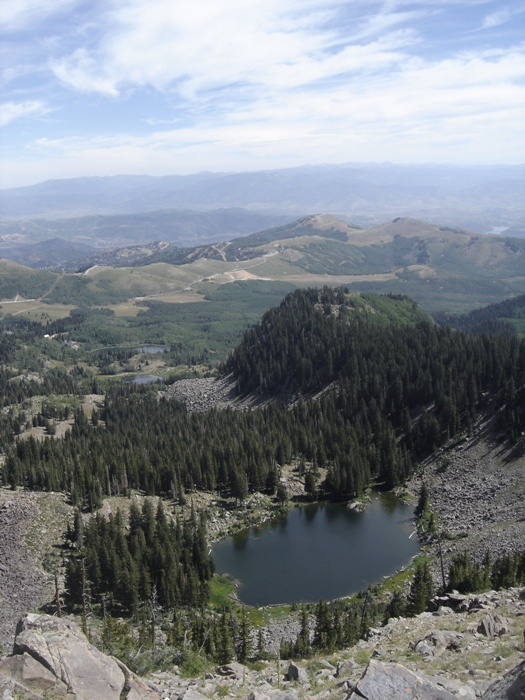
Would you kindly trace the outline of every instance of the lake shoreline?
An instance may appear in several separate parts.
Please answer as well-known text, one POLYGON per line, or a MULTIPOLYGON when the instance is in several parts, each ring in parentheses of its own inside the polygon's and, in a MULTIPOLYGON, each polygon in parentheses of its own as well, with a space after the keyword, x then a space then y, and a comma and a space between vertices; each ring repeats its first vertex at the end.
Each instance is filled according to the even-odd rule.
POLYGON ((346 598, 371 585, 377 585, 409 564, 411 559, 420 553, 420 540, 409 537, 413 532, 412 510, 393 495, 378 494, 363 512, 357 512, 341 503, 325 501, 304 504, 300 507, 291 509, 280 517, 262 525, 253 524, 215 543, 211 548, 219 573, 238 583, 237 596, 244 604, 260 607, 271 605, 288 605, 346 598))

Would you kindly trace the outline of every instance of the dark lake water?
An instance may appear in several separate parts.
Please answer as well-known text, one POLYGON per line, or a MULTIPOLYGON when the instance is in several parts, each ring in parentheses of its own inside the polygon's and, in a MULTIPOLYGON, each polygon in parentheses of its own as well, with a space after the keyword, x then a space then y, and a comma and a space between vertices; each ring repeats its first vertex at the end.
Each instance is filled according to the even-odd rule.
POLYGON ((123 382, 140 384, 151 383, 159 381, 162 379, 161 377, 152 375, 139 375, 132 377, 127 377, 122 380, 123 382))
POLYGON ((373 499, 364 513, 357 513, 339 504, 312 504, 292 509, 286 516, 257 528, 252 528, 213 544, 213 555, 219 572, 227 575, 239 584, 238 596, 246 604, 263 606, 271 604, 301 602, 316 602, 320 599, 328 600, 349 595, 377 582, 409 563, 410 559, 420 551, 417 536, 410 537, 413 531, 413 510, 388 493, 373 499))

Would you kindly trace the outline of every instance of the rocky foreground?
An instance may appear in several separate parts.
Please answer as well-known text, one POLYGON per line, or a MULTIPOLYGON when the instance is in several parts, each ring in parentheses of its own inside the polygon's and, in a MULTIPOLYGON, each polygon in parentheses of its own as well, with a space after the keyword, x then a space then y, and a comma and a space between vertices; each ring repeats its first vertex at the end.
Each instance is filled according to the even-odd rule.
POLYGON ((151 679, 140 679, 123 664, 92 646, 74 622, 46 615, 26 614, 18 624, 13 654, 0 660, 0 697, 4 700, 43 700, 51 698, 67 698, 71 700, 210 700, 215 697, 230 697, 251 700, 356 700, 361 697, 370 700, 523 700, 525 696, 525 656, 523 634, 525 618, 525 590, 512 589, 475 596, 451 595, 434 600, 434 610, 410 619, 393 619, 383 627, 371 631, 369 639, 332 657, 290 662, 273 661, 245 666, 235 663, 211 669, 200 679, 182 678, 176 665, 168 672, 155 673, 151 679))

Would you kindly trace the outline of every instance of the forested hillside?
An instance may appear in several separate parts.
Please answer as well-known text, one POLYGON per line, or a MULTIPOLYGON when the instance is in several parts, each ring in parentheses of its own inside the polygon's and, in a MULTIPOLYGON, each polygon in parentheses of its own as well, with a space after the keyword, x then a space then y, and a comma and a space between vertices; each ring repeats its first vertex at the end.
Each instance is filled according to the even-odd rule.
POLYGON ((521 335, 525 335, 525 295, 522 294, 505 300, 499 303, 489 305, 480 309, 474 310, 468 313, 459 315, 442 312, 434 314, 435 320, 444 325, 475 333, 514 334, 517 330, 521 335))
POLYGON ((7 446, 3 484, 69 492, 75 504, 95 510, 104 495, 126 493, 131 489, 175 497, 194 488, 225 491, 242 500, 248 491, 264 490, 278 466, 301 458, 329 471, 323 490, 332 497, 356 496, 372 479, 392 488, 410 474, 414 459, 429 453, 461 430, 469 430, 482 410, 496 410, 502 435, 515 441, 524 427, 525 343, 516 337, 476 336, 441 327, 425 317, 410 300, 368 296, 358 297, 328 288, 293 292, 249 331, 222 370, 233 373, 242 392, 260 392, 280 399, 263 409, 246 413, 213 411, 203 415, 189 415, 183 405, 160 399, 153 390, 117 384, 107 390, 104 408, 89 421, 81 410, 76 410, 74 427, 61 440, 22 440, 7 446), (293 399, 293 408, 287 408, 287 399, 293 399), (317 400, 308 397, 323 392, 317 400))
MULTIPOLYGON (((491 416, 500 440, 517 443, 525 427, 525 342, 512 333, 478 335, 440 326, 407 297, 350 294, 345 288, 293 291, 246 333, 220 371, 236 381, 240 392, 264 399, 265 408, 242 411, 213 409, 205 413, 190 413, 184 404, 170 399, 155 387, 103 380, 85 370, 68 345, 42 339, 43 324, 11 321, 0 338, 2 412, 0 416, 1 486, 64 493, 76 510, 74 527, 70 528, 66 570, 66 603, 86 612, 86 600, 115 616, 133 614, 136 620, 150 620, 150 645, 154 645, 156 610, 179 611, 170 624, 171 644, 186 648, 181 623, 194 648, 221 663, 232 659, 235 638, 239 660, 248 657, 246 618, 208 612, 214 566, 206 542, 206 518, 192 511, 186 520, 172 517, 172 504, 184 504, 195 491, 211 492, 233 509, 254 492, 267 492, 282 504, 288 497, 280 481, 281 467, 295 468, 304 483, 304 493, 314 498, 353 499, 371 485, 388 489, 405 483, 421 460, 455 436, 471 432, 480 416, 491 416), (96 513, 106 496, 131 497, 117 501, 125 507, 106 518, 98 514, 84 522, 80 511, 96 513), (145 497, 139 509, 133 494, 171 499, 169 510, 145 497), (83 399, 92 391, 99 401, 86 412, 83 399), (73 423, 54 437, 55 418, 73 423), (34 425, 46 427, 47 435, 25 436, 34 425)), ((316 607, 316 635, 309 646, 304 629, 292 646, 281 645, 282 656, 354 643, 371 623, 364 613, 367 603, 316 607), (337 628, 347 630, 338 640, 322 631, 337 628)), ((61 332, 83 319, 74 317, 50 323, 46 330, 61 332)), ((513 582, 522 577, 522 554, 512 559, 513 582)), ((103 624, 103 634, 117 634, 119 627, 110 616, 103 624)), ((107 349, 97 359, 108 363, 107 349)), ((423 610, 428 592, 419 601, 423 610)))

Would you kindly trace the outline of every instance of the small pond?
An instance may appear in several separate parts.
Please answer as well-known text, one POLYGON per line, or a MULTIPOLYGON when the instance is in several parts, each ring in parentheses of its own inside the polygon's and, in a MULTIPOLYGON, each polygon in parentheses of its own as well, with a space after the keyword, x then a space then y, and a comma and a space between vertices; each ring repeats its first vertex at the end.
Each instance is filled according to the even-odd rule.
POLYGON ((157 376, 153 375, 138 375, 133 377, 127 377, 122 380, 123 382, 130 383, 140 384, 153 383, 162 380, 162 377, 157 376))
POLYGON ((162 353, 170 350, 170 346, 149 344, 138 346, 133 349, 137 352, 148 354, 155 354, 162 353))
POLYGON ((328 600, 349 595, 380 581, 409 563, 412 557, 419 553, 419 540, 414 534, 413 509, 387 493, 373 498, 364 512, 358 513, 341 504, 323 503, 294 508, 284 516, 259 527, 243 531, 214 544, 212 550, 218 571, 237 581, 239 598, 246 604, 259 605, 300 602, 316 602, 321 599, 328 600))

